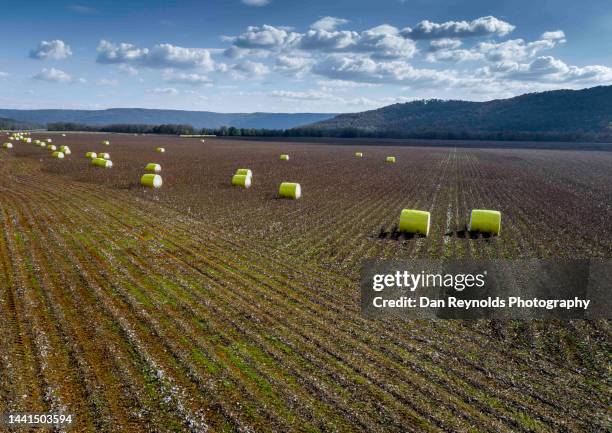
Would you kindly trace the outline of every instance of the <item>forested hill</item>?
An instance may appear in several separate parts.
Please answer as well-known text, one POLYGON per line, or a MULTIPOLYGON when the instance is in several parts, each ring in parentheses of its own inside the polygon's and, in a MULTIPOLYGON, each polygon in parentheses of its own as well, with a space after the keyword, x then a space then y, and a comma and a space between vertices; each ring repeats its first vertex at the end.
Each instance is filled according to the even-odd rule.
POLYGON ((239 128, 285 129, 307 124, 333 117, 336 113, 264 113, 260 112, 248 113, 223 113, 199 111, 129 108, 113 108, 102 110, 43 109, 34 110, 0 109, 0 116, 17 120, 45 125, 49 123, 74 123, 93 126, 116 124, 144 124, 149 125, 172 124, 187 124, 197 128, 217 128, 223 126, 233 126, 239 128))
POLYGON ((485 102, 472 102, 456 100, 424 100, 392 105, 375 110, 341 115, 309 125, 305 129, 319 130, 324 135, 431 136, 484 136, 497 134, 506 138, 512 138, 512 134, 528 136, 573 136, 587 138, 595 138, 612 137, 612 86, 601 86, 582 90, 561 90, 527 94, 507 99, 494 100, 485 102))

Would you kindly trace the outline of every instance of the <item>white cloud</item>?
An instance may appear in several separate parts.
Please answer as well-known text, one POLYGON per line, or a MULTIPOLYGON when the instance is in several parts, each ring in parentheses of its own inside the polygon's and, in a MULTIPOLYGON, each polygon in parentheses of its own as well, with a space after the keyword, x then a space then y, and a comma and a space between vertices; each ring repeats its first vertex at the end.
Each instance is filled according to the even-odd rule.
POLYGON ((9 78, 7 77, 11 74, 5 72, 1 72, 0 70, 0 80, 5 80, 3 79, 9 78))
POLYGON ((541 56, 528 63, 505 62, 501 62, 485 69, 484 73, 490 75, 505 78, 524 81, 537 81, 559 83, 569 83, 573 82, 595 84, 612 83, 612 68, 599 65, 592 65, 581 67, 568 65, 564 62, 551 56, 541 56))
POLYGON ((323 30, 330 31, 335 30, 336 27, 343 25, 348 23, 349 21, 345 19, 327 16, 318 20, 309 27, 314 30, 323 30))
POLYGON ((555 31, 549 31, 545 32, 541 35, 541 39, 550 40, 556 40, 560 42, 565 42, 565 33, 561 30, 557 30, 555 31))
POLYGON ((294 74, 298 76, 302 75, 309 70, 313 62, 313 59, 306 57, 299 56, 293 55, 286 55, 282 54, 277 57, 274 68, 277 71, 294 74))
POLYGON ((40 72, 36 74, 32 77, 34 80, 51 82, 64 83, 72 82, 73 81, 71 76, 65 72, 59 69, 53 68, 43 68, 40 72))
POLYGON ((515 26, 492 16, 484 16, 471 21, 450 21, 442 23, 437 23, 426 20, 422 21, 414 28, 406 28, 402 30, 402 35, 415 40, 428 39, 453 38, 461 38, 483 36, 503 36, 513 31, 515 26))
POLYGON ((233 70, 237 73, 235 78, 256 77, 260 77, 265 75, 269 73, 270 71, 269 67, 264 64, 259 62, 255 62, 247 60, 234 65, 233 70))
POLYGON ((300 36, 299 48, 305 50, 339 51, 348 49, 356 46, 359 36, 358 32, 350 31, 338 31, 316 30, 310 30, 300 36))
POLYGON ((270 0, 241 0, 243 4, 250 6, 262 7, 270 3, 270 0))
POLYGON ((159 44, 150 49, 146 48, 138 48, 132 44, 126 43, 114 44, 105 40, 101 40, 97 49, 98 55, 96 61, 103 64, 128 64, 153 68, 201 69, 207 71, 211 71, 215 69, 215 63, 212 58, 209 50, 201 48, 187 48, 176 46, 169 44, 159 44))
POLYGON ((165 81, 170 83, 185 84, 196 86, 210 83, 212 81, 206 76, 201 74, 193 73, 178 73, 172 70, 167 70, 162 73, 162 79, 165 81))
POLYGON ((72 52, 69 45, 67 45, 64 41, 60 40, 44 41, 44 40, 39 43, 37 48, 31 50, 29 54, 29 58, 40 60, 50 59, 57 60, 64 59, 72 55, 72 52))
POLYGON ((248 49, 280 49, 289 46, 297 41, 300 35, 298 33, 290 31, 284 28, 276 27, 268 25, 264 25, 260 27, 256 26, 249 26, 245 32, 235 38, 234 45, 239 48, 248 49))
POLYGON ((313 67, 313 72, 332 79, 359 81, 370 83, 392 83, 412 86, 433 85, 448 85, 457 80, 454 71, 441 71, 430 69, 418 69, 403 61, 376 61, 368 57, 351 55, 330 55, 313 67))
POLYGON ((493 62, 497 62, 511 60, 517 61, 527 59, 533 57, 541 51, 554 48, 558 40, 556 39, 543 39, 530 42, 526 42, 522 39, 514 39, 498 43, 488 42, 479 43, 474 49, 478 52, 484 54, 486 59, 493 62))
POLYGON ((177 89, 171 87, 161 88, 157 88, 149 89, 145 90, 146 93, 158 95, 162 95, 175 96, 179 93, 177 89))
POLYGON ((458 39, 453 39, 445 38, 443 39, 438 39, 430 41, 430 48, 429 46, 430 51, 435 51, 445 49, 457 49, 462 45, 462 41, 458 39))

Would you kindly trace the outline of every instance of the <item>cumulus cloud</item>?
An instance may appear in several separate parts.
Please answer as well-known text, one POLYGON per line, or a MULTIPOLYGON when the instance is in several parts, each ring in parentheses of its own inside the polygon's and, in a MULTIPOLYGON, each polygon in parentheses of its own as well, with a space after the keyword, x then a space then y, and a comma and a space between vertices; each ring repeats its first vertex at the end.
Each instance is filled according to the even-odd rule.
POLYGON ((276 59, 274 69, 277 71, 294 74, 299 76, 308 71, 313 63, 313 59, 306 57, 291 55, 279 55, 276 59))
POLYGON ((250 6, 252 6, 259 7, 264 6, 270 3, 270 0, 241 0, 243 4, 250 6))
POLYGON ((195 86, 211 83, 211 80, 206 76, 201 74, 193 73, 186 73, 180 72, 178 73, 172 70, 167 70, 162 73, 162 79, 167 82, 171 83, 184 84, 195 86))
POLYGON ((68 83, 73 81, 72 77, 68 74, 60 69, 52 68, 43 68, 40 72, 36 74, 32 77, 34 80, 50 82, 63 83, 68 83))
POLYGON ((460 38, 484 36, 503 36, 513 31, 516 26, 491 16, 484 16, 471 21, 449 21, 442 23, 437 23, 426 20, 422 21, 414 28, 406 28, 402 30, 402 35, 415 40, 428 39, 455 38, 460 38))
POLYGON ((300 35, 288 29, 267 25, 261 26, 249 26, 246 31, 234 39, 234 46, 245 49, 279 49, 287 47, 293 44, 299 39, 300 35))
POLYGON ((128 64, 152 68, 201 69, 207 71, 215 70, 215 63, 212 58, 209 50, 200 48, 186 48, 165 43, 156 45, 152 49, 144 48, 140 48, 128 43, 123 43, 115 44, 105 40, 101 40, 97 49, 98 54, 96 61, 103 64, 128 64))
POLYGON ((171 87, 161 88, 157 88, 149 89, 145 90, 145 92, 150 94, 159 95, 175 96, 179 93, 177 89, 171 87))
POLYGON ((554 40, 558 41, 562 43, 565 42, 565 33, 561 30, 558 30, 554 31, 549 31, 545 32, 541 35, 541 39, 548 40, 554 40))
POLYGON ((28 56, 33 59, 42 60, 48 59, 57 60, 64 59, 72 55, 72 52, 69 45, 67 45, 64 41, 60 40, 44 41, 43 39, 36 48, 31 50, 28 56))
POLYGON ((269 73, 270 71, 269 67, 264 64, 259 62, 255 62, 247 60, 234 65, 233 69, 236 73, 236 78, 254 77, 258 77, 263 76, 269 73))
POLYGON ((442 38, 444 39, 438 39, 430 41, 429 50, 432 51, 454 49, 458 49, 462 44, 462 40, 457 39, 442 38))
POLYGON ((345 19, 328 16, 326 16, 314 22, 310 27, 311 29, 316 30, 323 30, 330 31, 335 30, 336 27, 343 25, 348 23, 349 21, 345 19))
POLYGON ((526 42, 522 39, 513 39, 498 43, 488 42, 482 42, 475 47, 476 51, 483 54, 487 60, 494 62, 513 60, 523 60, 533 57, 541 51, 554 48, 556 44, 559 40, 547 38, 530 42, 526 42))
POLYGON ((322 28, 312 28, 304 33, 300 33, 283 28, 266 25, 258 27, 254 26, 248 27, 244 33, 232 39, 234 45, 225 51, 226 56, 233 58, 240 58, 255 51, 284 52, 296 50, 315 52, 368 52, 379 58, 411 58, 417 51, 415 42, 401 36, 398 29, 389 25, 383 25, 361 32, 346 30, 329 30, 322 28))
POLYGON ((430 69, 416 69, 406 62, 397 60, 391 61, 376 61, 367 57, 351 55, 330 55, 313 67, 313 72, 320 75, 333 79, 357 81, 362 81, 370 83, 397 83, 410 86, 435 85, 447 85, 456 80, 454 71, 441 71, 430 69))
POLYGON ((561 60, 550 56, 540 56, 528 63, 506 62, 501 62, 486 68, 484 72, 489 75, 505 78, 524 81, 538 81, 558 83, 570 83, 572 82, 597 84, 608 83, 612 83, 612 68, 599 65, 592 65, 581 67, 568 65, 561 60))

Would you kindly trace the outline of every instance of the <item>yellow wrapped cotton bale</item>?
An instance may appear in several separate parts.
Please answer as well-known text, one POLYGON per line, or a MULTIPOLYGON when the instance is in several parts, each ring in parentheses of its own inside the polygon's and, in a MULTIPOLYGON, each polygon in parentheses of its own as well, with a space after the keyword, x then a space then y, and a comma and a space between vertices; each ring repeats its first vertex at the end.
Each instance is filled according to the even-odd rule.
POLYGON ((232 178, 232 185, 235 186, 240 186, 245 188, 249 188, 251 186, 252 178, 251 176, 242 174, 235 174, 232 178))
POLYGON ((56 151, 52 153, 52 155, 54 158, 63 159, 64 157, 64 153, 60 151, 56 151))
POLYGON ((279 192, 279 196, 284 198, 299 199, 301 196, 301 187, 299 183, 284 182, 280 184, 279 192))
POLYGON ((66 137, 66 134, 64 133, 61 134, 62 137, 66 137))
POLYGON ((26 138, 25 141, 27 143, 32 143, 32 139, 30 138, 26 138))
POLYGON ((99 158, 106 159, 106 160, 110 159, 110 155, 107 153, 98 153, 97 156, 99 158))
POLYGON ((162 186, 162 178, 160 175, 154 174, 145 174, 141 177, 141 181, 140 181, 142 185, 154 188, 158 188, 162 186))
POLYGON ((57 150, 57 147, 56 146, 52 144, 48 144, 46 147, 48 150, 55 151, 57 150))
POLYGON ((71 153, 71 151, 69 147, 65 145, 61 146, 60 146, 59 150, 65 154, 63 155, 70 155, 71 153))
POLYGON ((46 142, 51 143, 52 143, 53 140, 51 138, 47 138, 46 141, 46 142))
POLYGON ((389 163, 394 163, 396 162, 396 158, 393 156, 390 156, 386 157, 386 162, 389 163))
POLYGON ((154 163, 149 163, 145 166, 145 170, 148 171, 152 171, 156 173, 162 172, 161 171, 161 165, 154 163))
POLYGON ((102 144, 108 146, 110 145, 110 141, 106 140, 104 140, 103 139, 102 144))
POLYGON ((363 153, 361 152, 356 152, 355 155, 356 157, 361 158, 363 157, 363 153))
POLYGON ((3 146, 5 149, 9 149, 13 148, 13 144, 9 142, 7 142, 3 144, 3 146))
POLYGON ((283 155, 280 155, 280 160, 288 161, 290 159, 289 155, 285 154, 281 154, 283 155))
POLYGON ((88 158, 92 159, 93 158, 97 158, 97 153, 93 152, 87 152, 85 156, 88 158))
POLYGON ((501 227, 501 212, 493 210, 473 209, 471 212, 470 221, 467 229, 471 232, 492 233, 492 234, 499 235, 501 227))
POLYGON ((42 140, 39 144, 41 148, 45 148, 47 146, 45 142, 43 141, 42 140))
POLYGON ((423 236, 428 236, 430 227, 430 212, 410 209, 404 209, 401 211, 398 230, 401 232, 425 235, 423 236))
POLYGON ((237 169, 235 174, 238 175, 246 175, 252 177, 252 171, 249 169, 237 169))
POLYGON ((164 153, 165 152, 165 148, 161 147, 157 147, 156 150, 156 152, 160 153, 164 153))
POLYGON ((92 161, 92 165, 101 167, 106 168, 111 168, 113 164, 112 165, 112 161, 100 158, 93 158, 92 161))

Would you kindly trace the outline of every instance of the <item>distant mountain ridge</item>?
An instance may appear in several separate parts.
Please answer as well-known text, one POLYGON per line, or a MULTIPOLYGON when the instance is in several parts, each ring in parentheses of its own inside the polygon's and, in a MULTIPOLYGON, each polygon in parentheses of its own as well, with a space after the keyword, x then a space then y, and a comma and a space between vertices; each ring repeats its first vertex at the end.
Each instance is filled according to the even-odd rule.
POLYGON ((445 133, 457 138, 463 133, 473 136, 490 134, 493 138, 496 134, 503 138, 508 138, 515 134, 550 136, 558 135, 593 136, 612 137, 612 86, 601 86, 580 90, 560 90, 526 94, 508 99, 502 99, 483 102, 474 102, 454 100, 425 100, 391 105, 379 109, 356 113, 344 114, 309 125, 303 129, 319 131, 324 135, 344 135, 403 136, 423 136, 442 137, 445 133))
POLYGON ((8 118, 24 122, 30 122, 44 125, 56 122, 68 122, 91 125, 128 124, 148 124, 152 125, 167 124, 189 124, 196 128, 217 128, 223 126, 233 126, 237 128, 287 129, 327 119, 333 117, 337 113, 265 113, 261 112, 247 113, 222 113, 203 111, 173 110, 134 108, 113 108, 102 110, 75 110, 53 109, 30 110, 0 109, 0 117, 8 118))

